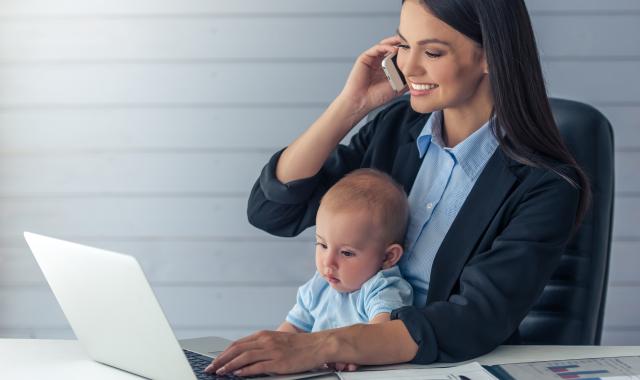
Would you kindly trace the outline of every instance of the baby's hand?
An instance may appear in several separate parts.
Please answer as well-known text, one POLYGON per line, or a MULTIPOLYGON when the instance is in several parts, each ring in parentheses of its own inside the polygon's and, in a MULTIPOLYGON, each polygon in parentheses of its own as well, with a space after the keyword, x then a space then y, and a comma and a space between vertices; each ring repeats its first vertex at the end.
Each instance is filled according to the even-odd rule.
POLYGON ((337 371, 345 371, 350 372, 355 371, 359 368, 358 365, 350 363, 329 363, 328 366, 330 368, 337 371))

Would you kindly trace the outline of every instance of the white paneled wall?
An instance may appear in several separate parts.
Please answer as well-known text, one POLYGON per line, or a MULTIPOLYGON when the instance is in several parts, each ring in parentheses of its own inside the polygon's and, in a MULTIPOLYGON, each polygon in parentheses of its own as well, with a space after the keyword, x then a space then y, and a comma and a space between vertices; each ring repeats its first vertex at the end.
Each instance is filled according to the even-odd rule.
MULTIPOLYGON (((396 29, 400 1, 378 0, 327 1, 265 0, 137 0, 1 0, 0 5, 0 337, 69 337, 73 335, 21 237, 22 230, 30 230, 135 255, 140 261, 179 337, 218 335, 234 338, 258 329, 276 327, 294 300, 295 290, 314 270, 310 230, 295 239, 276 239, 251 227, 245 219, 246 198, 255 178, 270 154, 303 131, 339 91, 357 54, 396 29)), ((551 94, 592 103, 611 119, 616 135, 616 211, 610 287, 604 341, 609 344, 640 344, 640 286, 636 268, 640 268, 640 180, 637 176, 640 158, 640 3, 636 0, 530 0, 529 4, 551 94)))

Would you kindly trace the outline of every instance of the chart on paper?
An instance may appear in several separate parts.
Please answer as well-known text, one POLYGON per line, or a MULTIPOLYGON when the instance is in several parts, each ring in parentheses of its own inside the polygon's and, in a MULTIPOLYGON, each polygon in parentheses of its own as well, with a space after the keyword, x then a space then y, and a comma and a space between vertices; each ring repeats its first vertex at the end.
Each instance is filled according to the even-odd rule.
POLYGON ((502 371, 507 372, 505 378, 514 378, 520 380, 616 380, 640 380, 640 357, 636 356, 632 357, 599 358, 555 361, 507 364, 498 366, 502 371))

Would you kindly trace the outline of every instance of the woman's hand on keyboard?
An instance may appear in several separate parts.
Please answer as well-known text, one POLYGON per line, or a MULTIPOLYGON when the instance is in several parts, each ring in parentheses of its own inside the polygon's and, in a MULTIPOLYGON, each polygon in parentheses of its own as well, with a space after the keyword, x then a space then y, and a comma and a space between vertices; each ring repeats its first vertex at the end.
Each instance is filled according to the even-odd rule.
POLYGON ((295 333, 272 331, 261 331, 234 342, 204 370, 208 373, 215 373, 219 375, 232 374, 239 376, 248 376, 266 373, 273 374, 296 373, 322 367, 326 361, 321 354, 323 345, 322 336, 317 334, 295 333))

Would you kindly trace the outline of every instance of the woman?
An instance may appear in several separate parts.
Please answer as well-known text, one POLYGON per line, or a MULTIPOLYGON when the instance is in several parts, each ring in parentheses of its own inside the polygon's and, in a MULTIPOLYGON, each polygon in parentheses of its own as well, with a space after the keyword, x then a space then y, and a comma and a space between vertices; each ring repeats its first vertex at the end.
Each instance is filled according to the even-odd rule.
POLYGON ((236 341, 210 365, 209 371, 250 375, 263 372, 288 373, 312 369, 325 363, 386 364, 410 361, 424 364, 436 361, 458 361, 481 355, 504 343, 517 344, 519 324, 538 297, 556 267, 566 243, 586 212, 590 195, 587 179, 561 140, 550 110, 529 17, 523 0, 405 0, 402 5, 398 36, 387 38, 358 57, 342 92, 308 130, 283 151, 276 153, 264 169, 251 194, 248 213, 251 223, 275 235, 294 236, 313 224, 321 195, 336 181, 350 171, 360 167, 373 167, 391 174, 409 193, 411 217, 401 269, 417 293, 414 305, 393 311, 390 322, 373 325, 360 325, 308 334, 261 332, 236 341), (409 83, 410 101, 400 101, 385 109, 359 131, 348 146, 337 145, 352 127, 369 112, 396 96, 379 68, 383 56, 397 52, 398 65, 409 83))

